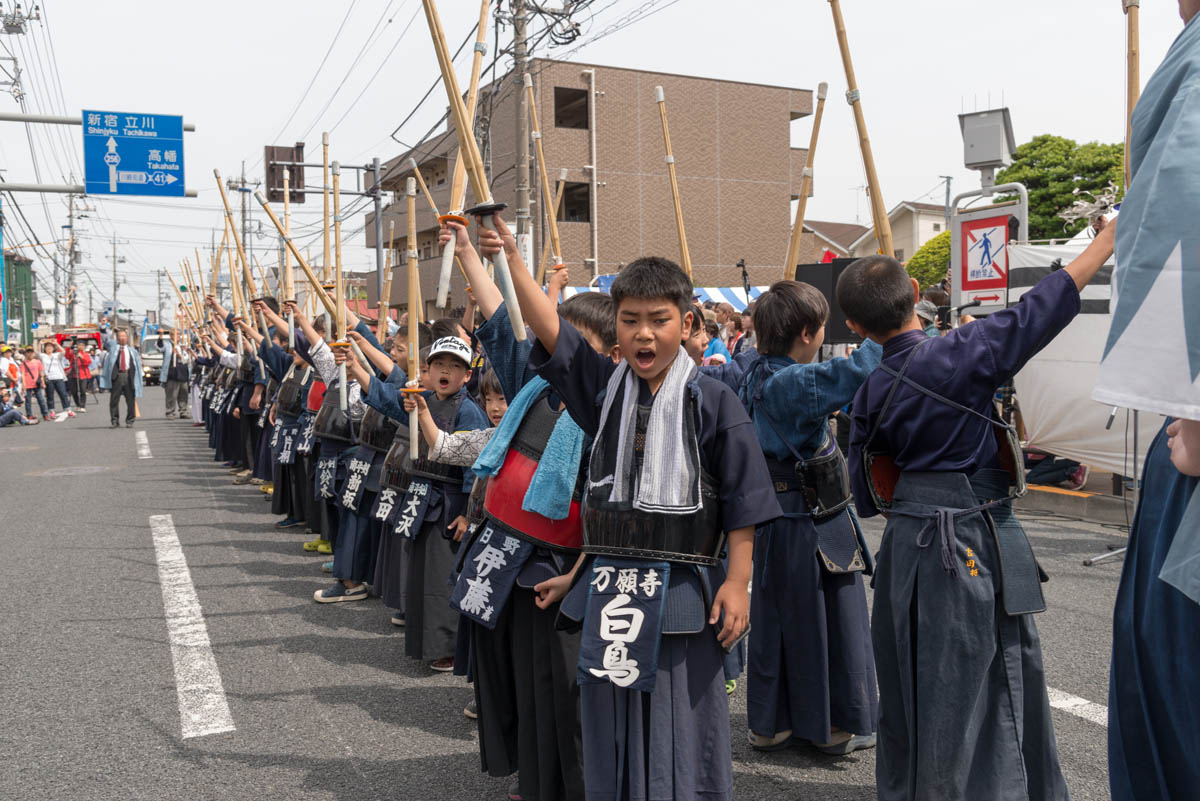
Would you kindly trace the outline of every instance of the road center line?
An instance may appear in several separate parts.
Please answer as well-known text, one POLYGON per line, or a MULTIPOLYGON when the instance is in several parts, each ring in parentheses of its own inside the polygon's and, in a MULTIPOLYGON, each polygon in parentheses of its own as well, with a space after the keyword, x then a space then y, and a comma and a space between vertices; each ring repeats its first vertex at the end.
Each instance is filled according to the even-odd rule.
POLYGON ((1071 714, 1102 726, 1107 727, 1108 711, 1106 706, 1096 704, 1085 699, 1053 688, 1047 687, 1051 707, 1062 710, 1071 714))
POLYGON ((176 682, 183 739, 235 730, 201 608, 171 515, 156 515, 149 518, 155 549, 176 682))
POLYGON ((147 459, 152 458, 152 453, 149 446, 148 437, 147 433, 141 429, 134 432, 137 447, 138 459, 147 459))

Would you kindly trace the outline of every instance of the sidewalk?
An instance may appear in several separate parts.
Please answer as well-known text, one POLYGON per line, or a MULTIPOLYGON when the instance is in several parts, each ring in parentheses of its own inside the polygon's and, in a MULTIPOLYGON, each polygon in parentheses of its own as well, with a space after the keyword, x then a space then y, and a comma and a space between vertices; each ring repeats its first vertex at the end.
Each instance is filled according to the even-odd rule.
POLYGON ((1055 486, 1039 485, 1030 485, 1026 495, 1014 501, 1014 510, 1019 513, 1023 511, 1050 513, 1101 524, 1125 524, 1132 521, 1134 510, 1133 495, 1128 493, 1123 497, 1112 495, 1113 478, 1111 473, 1093 471, 1083 490, 1075 491, 1055 486))

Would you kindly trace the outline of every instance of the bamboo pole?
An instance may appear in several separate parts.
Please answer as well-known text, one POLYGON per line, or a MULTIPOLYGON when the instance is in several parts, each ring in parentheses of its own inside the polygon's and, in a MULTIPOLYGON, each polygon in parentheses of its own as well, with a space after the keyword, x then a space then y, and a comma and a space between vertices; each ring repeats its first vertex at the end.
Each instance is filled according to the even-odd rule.
MULTIPOLYGON (((435 219, 440 225, 442 218, 435 201, 428 189, 415 159, 409 157, 408 162, 409 169, 413 174, 435 219)), ((467 280, 466 272, 456 254, 452 259, 465 280, 467 280)), ((450 242, 448 251, 443 249, 443 257, 446 252, 453 253, 453 242, 450 242)), ((466 220, 458 215, 449 215, 454 219, 466 220)))
POLYGON ((825 81, 818 85, 817 97, 818 101, 815 113, 806 164, 803 174, 800 194, 793 224, 782 279, 787 280, 794 279, 799 257, 799 252, 808 198, 811 192, 813 181, 813 172, 819 133, 827 97, 828 85, 825 81))
POLYGON ((325 131, 322 135, 323 181, 323 214, 322 225, 323 247, 322 282, 328 282, 330 275, 331 252, 330 247, 330 178, 329 155, 329 134, 325 131))
POLYGON ((388 329, 387 321, 389 312, 391 288, 393 279, 392 264, 394 237, 394 218, 389 224, 389 228, 385 267, 385 282, 378 306, 379 310, 379 318, 377 322, 377 338, 381 342, 386 338, 388 329))
MULTIPOLYGON (((422 0, 448 94, 453 90, 452 112, 454 116, 459 145, 455 160, 451 182, 449 218, 467 223, 463 215, 465 200, 465 178, 469 176, 477 205, 489 204, 492 199, 487 189, 482 162, 474 136, 473 127, 476 113, 483 55, 486 51, 486 35, 490 0, 482 0, 478 22, 475 50, 465 106, 445 43, 445 39, 433 0, 422 0), (469 147, 464 146, 464 140, 471 142, 469 147)), ((444 309, 447 305, 454 245, 452 240, 442 250, 436 301, 438 307, 444 309)))
MULTIPOLYGON (((283 256, 283 284, 284 300, 294 301, 294 281, 289 250, 285 246, 283 256)), ((284 235, 290 235, 290 168, 285 168, 283 176, 284 219, 284 235)))
MULTIPOLYGON (((186 316, 189 321, 193 321, 193 316, 184 298, 179 289, 178 285, 173 278, 167 268, 164 268, 164 272, 166 273, 168 280, 171 284, 179 301, 179 305, 183 307, 186 316)), ((178 315, 176 315, 176 319, 178 319, 178 315)))
MULTIPOLYGON (((188 269, 185 279, 190 289, 188 296, 190 297, 193 309, 196 313, 197 318, 202 317, 203 304, 200 295, 202 288, 198 282, 197 277, 192 275, 188 269)), ((197 267, 197 274, 201 270, 199 264, 197 267)))
POLYGON ((848 84, 847 99, 853 110, 869 191, 876 236, 881 254, 891 257, 895 254, 892 233, 881 191, 854 70, 839 0, 829 0, 834 20, 834 25, 848 84))
POLYGON ((220 270, 220 262, 224 255, 227 243, 228 231, 228 222, 226 219, 223 233, 222 242, 218 251, 214 252, 214 261, 211 279, 211 286, 209 294, 215 297, 216 293, 220 270))
MULTIPOLYGON (((249 324, 253 325, 253 318, 249 304, 254 291, 254 281, 250 266, 235 224, 223 181, 219 169, 213 171, 229 225, 229 229, 233 236, 242 273, 248 293, 242 300, 242 316, 249 324)), ((264 318, 260 313, 259 318, 260 332, 264 338, 269 338, 269 331, 264 318)), ((261 360, 256 358, 261 378, 266 378, 266 370, 265 365, 261 360)), ((239 349, 242 344, 239 330, 239 349)), ((231 279, 234 278, 231 264, 231 279)), ((232 279, 231 284, 237 282, 232 279)))
POLYGON ((671 143, 663 87, 656 85, 655 90, 656 100, 659 110, 666 154, 665 158, 673 200, 681 260, 681 265, 689 278, 693 277, 692 265, 687 242, 674 158, 671 143))
MULTIPOLYGON (((409 177, 406 183, 407 220, 408 226, 407 239, 408 311, 408 384, 406 388, 419 391, 420 384, 418 310, 421 303, 421 295, 419 279, 419 263, 416 246, 415 199, 415 178, 409 177)), ((410 447, 408 456, 411 463, 415 458, 420 438, 416 433, 420 431, 418 411, 414 408, 409 417, 410 447)))
MULTIPOLYGON (((332 347, 345 347, 346 339, 346 298, 342 257, 340 193, 340 162, 334 161, 331 166, 333 183, 334 229, 334 242, 335 256, 334 261, 336 342, 332 343, 332 347)), ((339 366, 339 408, 346 413, 348 406, 346 367, 344 363, 339 366)))
POLYGON ((435 201, 431 194, 415 159, 409 157, 408 162, 409 170, 413 175, 435 219, 441 216, 435 201))
POLYGON ((271 207, 261 191, 256 191, 255 197, 281 236, 292 255, 296 260, 310 285, 311 290, 309 295, 330 314, 334 314, 334 307, 333 302, 325 292, 319 279, 308 261, 299 251, 291 237, 285 234, 282 223, 271 207))
MULTIPOLYGON (((534 141, 538 169, 544 203, 552 197, 537 111, 532 79, 529 73, 525 73, 523 78, 531 120, 531 137, 534 141)), ((563 256, 555 212, 548 214, 548 237, 554 263, 560 267, 563 263, 563 256)), ((544 270, 540 270, 539 284, 544 274, 544 270)))
POLYGON ((1140 96, 1140 0, 1123 0, 1124 9, 1127 25, 1127 86, 1126 109, 1126 130, 1124 156, 1124 171, 1125 191, 1128 192, 1132 177, 1131 173, 1130 152, 1132 137, 1132 115, 1140 96))
POLYGON ((201 259, 199 248, 195 247, 195 255, 197 260, 196 265, 196 271, 193 277, 195 279, 194 284, 190 280, 188 285, 193 285, 194 289, 194 294, 198 297, 203 288, 203 263, 201 259))
MULTIPOLYGON (((565 193, 566 179, 569 172, 564 167, 560 172, 552 208, 546 210, 547 216, 556 219, 565 193)), ((550 241, 548 237, 543 246, 542 253, 538 271, 537 282, 539 286, 544 286, 550 253, 550 241)))

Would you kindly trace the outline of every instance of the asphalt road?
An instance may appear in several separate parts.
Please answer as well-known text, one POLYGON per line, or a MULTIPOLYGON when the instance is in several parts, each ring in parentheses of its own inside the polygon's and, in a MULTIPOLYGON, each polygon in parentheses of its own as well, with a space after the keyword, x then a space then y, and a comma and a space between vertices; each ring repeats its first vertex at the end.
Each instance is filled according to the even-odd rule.
MULTIPOLYGON (((7 588, 0 619, 0 799, 323 799, 502 799, 509 783, 480 773, 474 724, 460 713, 472 692, 461 679, 432 672, 403 656, 402 635, 377 601, 318 606, 310 596, 327 582, 316 557, 301 552, 302 530, 276 531, 264 495, 251 486, 232 487, 228 473, 211 460, 203 430, 184 421, 163 419, 162 391, 150 386, 135 430, 109 428, 106 410, 97 407, 69 422, 0 430, 0 584, 7 588), (201 613, 234 731, 184 738, 178 684, 194 680, 174 668, 172 636, 182 628, 195 636, 193 616, 201 613), (200 607, 166 609, 151 517, 170 515, 200 607), (140 458, 136 432, 145 432, 149 458, 140 458)), ((1122 531, 1064 519, 1026 517, 1023 522, 1052 581, 1047 587, 1048 611, 1038 617, 1049 683, 1073 704, 1106 704, 1111 612, 1121 561, 1087 568, 1080 561, 1123 539, 1122 531)), ((832 759, 800 747, 759 755, 745 744, 745 698, 741 688, 732 698, 736 795, 740 799, 863 801, 875 798, 873 751, 832 759)), ((1054 711, 1061 760, 1075 799, 1108 799, 1103 708, 1054 711)), ((876 545, 882 526, 871 524, 868 534, 876 545)))

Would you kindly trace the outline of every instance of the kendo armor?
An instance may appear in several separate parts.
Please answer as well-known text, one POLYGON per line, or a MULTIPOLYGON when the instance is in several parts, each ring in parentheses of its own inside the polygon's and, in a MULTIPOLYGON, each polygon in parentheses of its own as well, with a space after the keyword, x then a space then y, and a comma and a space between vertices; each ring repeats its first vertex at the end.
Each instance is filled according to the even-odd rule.
POLYGON ((297 370, 294 366, 280 386, 277 398, 277 413, 292 417, 298 417, 304 412, 304 385, 311 368, 306 369, 302 377, 297 370))
MULTIPOLYGON (((327 388, 315 420, 314 431, 316 437, 323 439, 351 444, 355 442, 352 423, 348 410, 342 410, 339 405, 339 392, 331 391, 327 388)), ((336 390, 336 386, 331 389, 336 390)))
MULTIPOLYGON (((718 564, 725 550, 725 534, 716 482, 700 464, 700 488, 701 508, 694 513, 678 515, 645 512, 624 504, 620 506, 587 498, 582 513, 582 550, 587 554, 621 556, 711 566, 718 564)), ((635 469, 640 473, 644 454, 643 442, 650 408, 639 404, 637 411, 637 429, 634 448, 635 469)))
POLYGON ((582 495, 582 481, 577 481, 567 517, 561 520, 553 520, 522 508, 524 499, 555 426, 563 412, 551 408, 547 395, 543 396, 533 403, 512 438, 501 469, 489 479, 484 504, 487 515, 523 538, 549 548, 578 551, 582 545, 581 501, 582 495))
MULTIPOLYGON (((418 446, 416 459, 410 462, 408 458, 410 443, 410 433, 408 427, 398 425, 394 438, 386 455, 381 480, 381 486, 402 490, 406 490, 411 479, 417 477, 445 483, 453 483, 461 486, 464 478, 463 468, 432 461, 428 458, 429 448, 417 431, 418 446)), ((427 396, 426 402, 430 412, 441 430, 452 429, 459 407, 463 401, 464 393, 459 393, 449 399, 441 400, 434 393, 427 396)))
POLYGON ((359 443, 374 450, 385 453, 389 451, 399 428, 399 423, 372 407, 368 406, 361 422, 359 434, 359 443))

